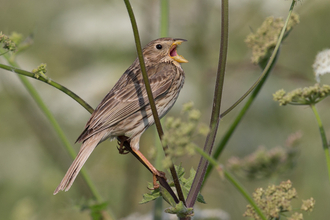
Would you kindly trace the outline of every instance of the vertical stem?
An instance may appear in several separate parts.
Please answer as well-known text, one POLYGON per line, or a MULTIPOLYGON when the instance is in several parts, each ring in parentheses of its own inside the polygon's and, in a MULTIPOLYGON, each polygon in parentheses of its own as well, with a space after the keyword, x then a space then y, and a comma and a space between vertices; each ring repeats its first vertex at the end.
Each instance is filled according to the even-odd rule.
MULTIPOLYGON (((168 27, 169 9, 168 0, 160 0, 160 37, 167 37, 168 35, 168 27)), ((163 204, 163 198, 159 198, 155 200, 153 211, 153 220, 162 220, 163 204)), ((155 165, 156 169, 161 169, 162 165, 161 163, 163 158, 163 152, 162 148, 161 143, 157 141, 155 144, 156 150, 156 154, 155 165)))
MULTIPOLYGON (((137 26, 134 14, 131 6, 129 0, 124 0, 128 13, 130 18, 134 36, 138 57, 140 64, 141 70, 147 93, 149 102, 149 104, 151 108, 155 123, 160 139, 162 139, 163 134, 164 134, 159 118, 158 114, 152 94, 152 93, 148 77, 145 66, 142 50, 139 35, 137 26)), ((173 165, 170 168, 170 169, 173 179, 178 195, 179 199, 184 203, 182 204, 186 204, 180 184, 176 171, 173 165)), ((162 146, 165 150, 168 146, 162 146)))
POLYGON ((157 198, 154 203, 153 216, 153 220, 162 220, 163 206, 163 199, 161 198, 157 198))
MULTIPOLYGON (((212 113, 210 123, 210 132, 206 139, 204 147, 204 151, 209 155, 211 154, 220 118, 220 111, 222 94, 224 79, 226 63, 228 42, 228 0, 221 0, 221 28, 220 51, 218 67, 214 96, 212 113)), ((208 161, 202 157, 198 166, 197 171, 187 198, 187 207, 193 207, 197 198, 199 192, 205 175, 206 169, 208 165, 208 161)))
POLYGON ((322 142, 323 149, 325 154, 327 166, 329 179, 330 181, 330 161, 329 148, 327 139, 326 134, 324 129, 323 124, 320 117, 318 112, 314 104, 312 104, 310 105, 316 118, 319 128, 321 138, 322 142))
POLYGON ((161 8, 160 14, 161 12, 160 26, 160 37, 166 37, 168 36, 169 22, 169 0, 160 0, 161 6, 160 10, 161 8))

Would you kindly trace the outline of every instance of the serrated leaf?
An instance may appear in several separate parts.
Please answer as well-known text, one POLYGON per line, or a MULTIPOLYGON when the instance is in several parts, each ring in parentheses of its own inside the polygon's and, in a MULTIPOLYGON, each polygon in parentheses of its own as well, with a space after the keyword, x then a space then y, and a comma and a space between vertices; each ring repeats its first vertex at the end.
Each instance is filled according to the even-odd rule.
POLYGON ((190 173, 190 175, 188 179, 186 179, 185 183, 186 187, 188 187, 190 189, 192 185, 196 172, 193 168, 191 168, 190 173))
POLYGON ((156 190, 152 190, 151 193, 149 193, 143 194, 143 198, 141 202, 138 203, 143 204, 145 204, 146 203, 154 200, 161 196, 161 194, 159 190, 158 189, 156 190))
POLYGON ((175 166, 179 180, 182 176, 183 178, 184 173, 185 175, 185 170, 184 169, 181 165, 181 163, 179 166, 175 166))
POLYGON ((200 192, 197 197, 197 201, 201 203, 206 204, 206 203, 203 196, 202 196, 200 192))

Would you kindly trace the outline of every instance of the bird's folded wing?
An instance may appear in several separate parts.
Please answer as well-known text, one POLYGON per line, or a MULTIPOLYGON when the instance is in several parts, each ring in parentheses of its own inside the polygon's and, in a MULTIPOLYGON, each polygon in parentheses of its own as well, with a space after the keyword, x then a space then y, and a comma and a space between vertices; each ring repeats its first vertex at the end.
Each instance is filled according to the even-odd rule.
MULTIPOLYGON (((149 105, 149 102, 147 94, 140 70, 135 74, 132 72, 126 72, 119 80, 113 88, 102 101, 96 109, 87 123, 83 132, 78 138, 76 142, 82 142, 93 135, 110 127, 125 119, 129 116, 149 105), (139 74, 141 74, 139 78, 139 74)), ((162 63, 147 69, 151 89, 155 100, 167 92, 173 82, 177 70, 174 65, 167 63, 162 63)))

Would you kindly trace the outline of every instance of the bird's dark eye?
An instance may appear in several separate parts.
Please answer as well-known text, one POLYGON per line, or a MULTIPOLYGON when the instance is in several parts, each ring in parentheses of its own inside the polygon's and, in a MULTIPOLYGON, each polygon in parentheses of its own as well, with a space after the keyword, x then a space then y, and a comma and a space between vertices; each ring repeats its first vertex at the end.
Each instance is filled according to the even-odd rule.
POLYGON ((156 47, 158 50, 162 49, 162 45, 161 44, 157 44, 156 47))

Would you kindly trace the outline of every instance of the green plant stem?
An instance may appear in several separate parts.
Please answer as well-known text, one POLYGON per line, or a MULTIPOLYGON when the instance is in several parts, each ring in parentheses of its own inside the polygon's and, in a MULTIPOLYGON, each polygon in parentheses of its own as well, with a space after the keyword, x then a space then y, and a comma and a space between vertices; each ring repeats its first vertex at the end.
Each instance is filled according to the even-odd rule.
POLYGON ((296 2, 296 0, 292 0, 292 1, 289 12, 284 25, 281 32, 276 45, 270 58, 264 70, 258 79, 243 96, 239 99, 230 107, 220 115, 220 118, 224 117, 226 115, 232 110, 241 102, 252 92, 265 76, 271 67, 272 64, 275 59, 277 53, 279 49, 281 43, 283 39, 286 29, 287 26, 293 10, 296 2))
MULTIPOLYGON (((55 118, 41 98, 37 91, 33 86, 24 76, 19 74, 18 76, 21 81, 30 94, 46 117, 49 121, 67 151, 72 158, 75 159, 76 155, 76 154, 73 148, 65 135, 63 131, 60 127, 55 118)), ((84 168, 80 171, 93 196, 98 203, 103 203, 103 200, 101 196, 97 190, 89 175, 87 173, 85 169, 84 168)), ((9 59, 9 57, 5 56, 10 65, 18 68, 19 67, 17 63, 12 59, 9 59)), ((111 220, 112 218, 113 214, 110 212, 109 216, 111 220)))
POLYGON ((234 186, 243 196, 250 204, 255 210, 258 214, 263 220, 268 220, 252 198, 248 193, 246 189, 240 184, 238 180, 237 180, 228 172, 221 167, 216 160, 206 153, 200 148, 199 147, 195 147, 195 150, 211 163, 213 166, 218 168, 219 174, 221 176, 227 177, 226 178, 227 180, 231 182, 234 186))
POLYGON ((327 139, 325 131, 323 125, 322 121, 316 108, 314 104, 312 104, 310 105, 316 118, 318 124, 321 137, 323 149, 325 154, 327 166, 329 179, 330 181, 330 161, 329 148, 327 139))
POLYGON ((41 75, 40 75, 20 69, 15 67, 9 66, 2 64, 0 64, 0 68, 16 73, 22 75, 30 77, 48 84, 63 92, 72 98, 76 101, 88 111, 91 113, 95 110, 86 102, 73 92, 67 88, 49 78, 46 78, 41 75))
MULTIPOLYGON (((160 3, 160 37, 167 37, 168 35, 168 24, 169 4, 168 0, 161 0, 160 3)), ((155 200, 153 211, 153 220, 162 220, 163 204, 163 199, 159 198, 155 200)), ((162 160, 164 156, 161 143, 158 141, 155 143, 156 151, 155 167, 160 170, 162 167, 162 160)))
MULTIPOLYGON (((219 60, 218 65, 217 76, 214 95, 213 106, 210 123, 210 131, 206 139, 204 146, 204 151, 209 155, 211 155, 212 150, 217 132, 218 127, 220 118, 220 111, 224 79, 226 63, 228 43, 228 24, 229 20, 228 9, 228 0, 221 0, 221 28, 220 49, 219 60)), ((203 181, 208 163, 208 159, 207 161, 203 156, 200 160, 192 186, 188 194, 187 199, 187 207, 193 207, 195 203, 203 181)))
MULTIPOLYGON (((134 14, 131 6, 129 0, 124 0, 128 13, 130 18, 134 36, 138 57, 140 64, 141 70, 147 93, 150 107, 151 107, 152 112, 157 130, 157 131, 161 141, 164 134, 160 121, 158 114, 153 97, 148 77, 145 66, 140 39, 136 22, 134 14)), ((170 169, 173 179, 178 195, 180 202, 181 200, 185 206, 186 204, 180 184, 176 171, 173 165, 170 168, 170 169)), ((163 146, 164 150, 168 147, 167 146, 163 146)))
POLYGON ((160 37, 166 37, 168 36, 169 18, 169 0, 160 0, 161 7, 160 8, 160 37))
MULTIPOLYGON (((258 85, 253 91, 251 95, 247 100, 245 104, 227 131, 224 135, 215 149, 215 151, 213 155, 213 158, 217 160, 221 154, 229 140, 233 133, 245 114, 246 113, 260 91, 265 82, 276 63, 277 59, 274 59, 271 66, 266 73, 265 78, 264 76, 258 85)), ((213 169, 213 165, 209 163, 206 173, 202 187, 202 189, 204 185, 209 176, 213 169)), ((265 67, 267 63, 263 63, 260 65, 262 69, 263 68, 265 67)), ((276 57, 277 58, 278 56, 278 52, 276 57)))

